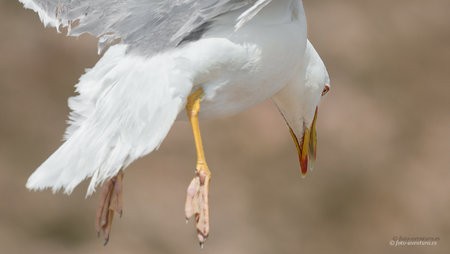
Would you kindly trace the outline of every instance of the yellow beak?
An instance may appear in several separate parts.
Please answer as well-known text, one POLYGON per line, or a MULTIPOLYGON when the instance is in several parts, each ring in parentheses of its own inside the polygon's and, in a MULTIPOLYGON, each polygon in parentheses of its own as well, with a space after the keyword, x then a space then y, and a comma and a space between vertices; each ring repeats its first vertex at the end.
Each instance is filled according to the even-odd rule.
POLYGON ((314 118, 310 128, 306 127, 305 128, 301 142, 300 143, 298 139, 292 128, 289 127, 291 135, 296 146, 299 155, 299 159, 301 170, 302 176, 306 176, 309 169, 312 169, 313 164, 316 159, 317 149, 317 140, 316 123, 318 111, 318 107, 316 107, 314 118))

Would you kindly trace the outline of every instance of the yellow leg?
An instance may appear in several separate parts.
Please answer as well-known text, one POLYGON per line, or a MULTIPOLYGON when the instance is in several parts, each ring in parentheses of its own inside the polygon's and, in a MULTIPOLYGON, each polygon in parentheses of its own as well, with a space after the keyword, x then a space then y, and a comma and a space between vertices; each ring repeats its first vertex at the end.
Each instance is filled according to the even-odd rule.
POLYGON ((188 98, 188 101, 186 107, 187 114, 191 124, 193 132, 195 143, 197 155, 197 167, 196 165, 197 172, 202 171, 210 175, 210 171, 207 165, 204 153, 202 141, 199 124, 198 115, 200 111, 200 103, 203 93, 203 89, 201 88, 192 93, 188 98))
POLYGON ((211 176, 211 173, 207 165, 204 153, 199 124, 198 115, 200 111, 200 102, 203 95, 203 89, 201 88, 191 94, 188 98, 186 108, 187 114, 192 126, 196 149, 197 154, 196 173, 187 190, 187 195, 185 207, 185 212, 187 220, 194 216, 195 216, 197 235, 201 246, 202 246, 209 234, 209 209, 208 200, 209 184, 211 176))

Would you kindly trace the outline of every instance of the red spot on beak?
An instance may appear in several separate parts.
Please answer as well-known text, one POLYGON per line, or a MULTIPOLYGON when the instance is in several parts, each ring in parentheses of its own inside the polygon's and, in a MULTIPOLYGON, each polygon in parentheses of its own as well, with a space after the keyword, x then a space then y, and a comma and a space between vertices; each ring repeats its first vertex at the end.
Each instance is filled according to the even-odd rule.
POLYGON ((300 157, 300 163, 302 176, 306 176, 308 172, 308 165, 309 157, 307 156, 304 158, 300 157))

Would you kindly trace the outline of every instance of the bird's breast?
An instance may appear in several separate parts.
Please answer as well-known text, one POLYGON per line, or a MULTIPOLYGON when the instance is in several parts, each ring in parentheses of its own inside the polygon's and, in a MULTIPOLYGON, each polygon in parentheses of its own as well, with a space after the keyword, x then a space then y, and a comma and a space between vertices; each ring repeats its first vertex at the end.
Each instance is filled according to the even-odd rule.
MULTIPOLYGON (((206 118, 224 116, 239 113, 247 108, 273 96, 288 83, 301 64, 306 46, 306 23, 302 9, 295 12, 290 11, 288 15, 297 15, 281 22, 268 23, 264 22, 264 13, 257 19, 253 20, 236 32, 233 25, 227 25, 225 21, 214 27, 206 34, 204 38, 225 38, 238 46, 243 47, 243 51, 247 53, 243 62, 236 63, 234 66, 222 69, 200 84, 206 92, 202 104, 201 117, 206 118)), ((268 15, 272 15, 269 10, 268 15)))

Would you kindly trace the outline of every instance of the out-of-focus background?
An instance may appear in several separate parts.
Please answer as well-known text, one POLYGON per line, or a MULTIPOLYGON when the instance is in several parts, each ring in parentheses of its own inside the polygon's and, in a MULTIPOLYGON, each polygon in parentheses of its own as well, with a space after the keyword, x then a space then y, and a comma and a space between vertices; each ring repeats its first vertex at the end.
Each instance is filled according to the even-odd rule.
POLYGON ((86 182, 69 197, 48 191, 37 193, 27 191, 24 186, 28 175, 60 145, 68 110, 66 99, 74 94, 73 86, 86 67, 92 67, 98 59, 95 39, 88 37, 68 38, 52 29, 45 29, 34 12, 22 8, 17 0, 0 0, 0 253, 258 253, 450 253, 450 2, 446 0, 383 0, 303 1, 309 20, 309 35, 328 67, 332 80, 332 89, 321 105, 318 123, 319 147, 316 169, 305 179, 301 179, 296 151, 283 120, 270 101, 230 118, 202 122, 202 130, 209 163, 213 171, 211 195, 212 232, 204 250, 199 249, 192 224, 185 225, 183 211, 185 190, 192 177, 195 163, 195 155, 191 130, 187 123, 176 123, 160 150, 136 162, 125 173, 125 209, 123 218, 114 222, 112 238, 108 246, 103 247, 94 230, 94 217, 99 195, 84 200, 86 182), (432 247, 393 247, 388 244, 395 236, 412 237, 440 237, 439 245, 432 247))

